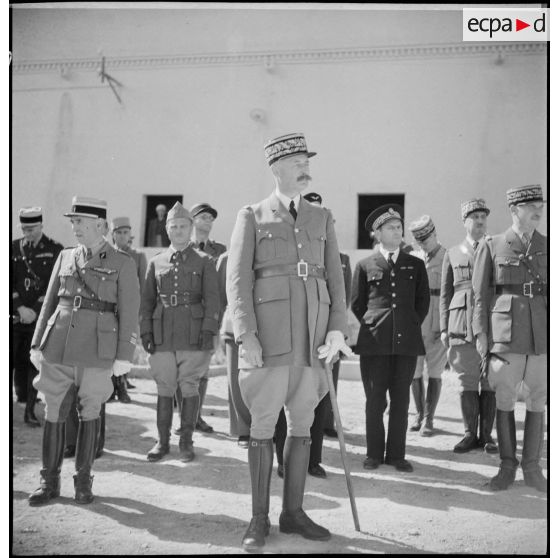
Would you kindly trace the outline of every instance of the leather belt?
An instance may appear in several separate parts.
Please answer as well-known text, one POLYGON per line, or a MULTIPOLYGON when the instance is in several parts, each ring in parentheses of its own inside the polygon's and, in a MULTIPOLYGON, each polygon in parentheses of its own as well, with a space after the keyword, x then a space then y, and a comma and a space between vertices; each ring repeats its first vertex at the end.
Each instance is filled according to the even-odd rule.
POLYGON ((460 282, 459 284, 455 285, 454 286, 454 293, 456 292, 463 291, 467 291, 472 289, 472 284, 471 280, 466 282, 460 282))
POLYGON ((430 295, 435 296, 440 296, 441 290, 439 289, 432 289, 431 287, 430 291, 430 295))
POLYGON ((535 296, 547 296, 548 291, 548 287, 546 283, 541 284, 533 282, 527 282, 529 283, 517 284, 506 284, 502 285, 500 284, 495 286, 495 294, 499 295, 502 294, 508 294, 526 296, 532 298, 535 296))
POLYGON ((75 296, 62 296, 59 300, 59 306, 68 307, 73 307, 75 310, 80 309, 91 310, 101 312, 108 312, 115 313, 117 307, 116 303, 93 299, 88 298, 79 295, 75 296))
POLYGON ((315 277, 323 279, 326 279, 326 272, 324 268, 315 264, 311 264, 301 261, 296 264, 284 264, 269 266, 255 270, 255 279, 277 276, 292 276, 299 277, 305 280, 309 277, 315 277))
POLYGON ((177 294, 166 294, 160 293, 159 297, 161 301, 165 307, 188 306, 192 304, 200 303, 202 300, 201 295, 191 295, 187 293, 177 294))

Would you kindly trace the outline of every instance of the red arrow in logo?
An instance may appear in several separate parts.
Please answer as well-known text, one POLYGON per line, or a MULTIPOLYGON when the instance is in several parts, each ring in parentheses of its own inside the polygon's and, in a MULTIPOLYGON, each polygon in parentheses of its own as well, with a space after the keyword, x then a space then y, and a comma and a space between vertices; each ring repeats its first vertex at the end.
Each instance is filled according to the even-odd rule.
POLYGON ((521 20, 516 18, 516 32, 524 29, 531 26, 527 23, 521 20))

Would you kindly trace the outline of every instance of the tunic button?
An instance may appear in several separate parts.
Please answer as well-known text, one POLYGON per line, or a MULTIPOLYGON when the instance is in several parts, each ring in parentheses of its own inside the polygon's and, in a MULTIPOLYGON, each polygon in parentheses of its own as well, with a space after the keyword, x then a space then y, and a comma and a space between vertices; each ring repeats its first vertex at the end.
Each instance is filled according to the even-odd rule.
POLYGON ((260 298, 258 298, 258 302, 261 302, 263 300, 260 298))
POLYGON ((395 283, 392 282, 391 285, 393 287, 395 287, 395 283))
POLYGON ((390 274, 393 278, 395 276, 395 272, 393 271, 392 270, 390 274))
POLYGON ((396 334, 399 336, 397 337, 401 337, 402 334, 400 333, 396 334))
POLYGON ((105 277, 102 277, 102 281, 105 281, 105 277))
POLYGON ((300 243, 296 246, 298 246, 298 248, 302 248, 302 244, 300 243))
POLYGON ((533 259, 532 256, 529 256, 528 259, 531 260, 533 259))
POLYGON ((179 285, 176 283, 174 283, 174 286, 176 287, 179 285))
POLYGON ((82 292, 82 290, 83 289, 79 288, 77 290, 78 293, 82 292))
POLYGON ((396 297, 396 293, 392 293, 392 297, 396 297))
POLYGON ((396 304, 394 302, 392 305, 393 308, 396 308, 396 304))
POLYGON ((296 228, 294 229, 296 233, 300 232, 300 229, 296 228))
POLYGON ((272 237, 272 233, 268 233, 268 237, 272 237))

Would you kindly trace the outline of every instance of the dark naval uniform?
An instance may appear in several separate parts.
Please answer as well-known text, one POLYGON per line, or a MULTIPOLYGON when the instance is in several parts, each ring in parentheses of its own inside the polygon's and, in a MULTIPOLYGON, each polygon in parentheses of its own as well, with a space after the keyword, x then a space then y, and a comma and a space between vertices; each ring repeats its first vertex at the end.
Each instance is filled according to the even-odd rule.
MULTIPOLYGON (((147 456, 150 461, 160 460, 169 451, 170 429, 172 421, 172 408, 173 397, 179 384, 182 398, 180 438, 181 460, 186 461, 193 459, 192 436, 199 410, 199 379, 208 367, 213 345, 207 346, 203 339, 204 335, 211 337, 218 333, 218 325, 220 304, 217 273, 213 259, 190 245, 181 252, 171 247, 149 260, 142 298, 140 332, 145 348, 150 340, 153 348, 149 357, 150 368, 157 385, 158 396, 157 409, 157 422, 159 441, 147 456)), ((190 219, 188 211, 180 206, 180 212, 169 211, 169 221, 175 214, 190 219)))
POLYGON ((13 349, 12 353, 14 373, 14 385, 18 401, 27 401, 24 421, 38 425, 33 410, 36 399, 36 392, 31 383, 37 372, 29 359, 31 344, 36 322, 28 324, 21 323, 17 310, 22 305, 32 309, 39 316, 53 267, 63 246, 59 243, 43 234, 35 246, 26 242, 23 238, 14 240, 11 245, 12 281, 12 317, 13 349))
POLYGON ((417 356, 426 354, 420 327, 428 312, 430 299, 427 273, 422 260, 401 250, 392 269, 380 251, 377 245, 372 255, 357 263, 353 277, 351 309, 361 324, 354 353, 359 354, 362 379, 366 396, 366 420, 367 456, 381 463, 397 462, 405 457, 405 445, 409 400, 409 389, 416 365, 417 356), (387 406, 386 391, 390 393, 390 404, 388 434, 386 443, 383 421, 383 413, 387 406))

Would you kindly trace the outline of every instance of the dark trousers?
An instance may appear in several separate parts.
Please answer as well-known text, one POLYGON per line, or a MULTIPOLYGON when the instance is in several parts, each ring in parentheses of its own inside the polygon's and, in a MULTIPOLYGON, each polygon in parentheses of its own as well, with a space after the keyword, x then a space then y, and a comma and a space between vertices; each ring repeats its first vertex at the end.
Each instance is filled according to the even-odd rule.
POLYGON ((383 461, 385 451, 385 460, 392 461, 405 458, 406 433, 407 429, 410 385, 412 381, 417 360, 417 356, 395 355, 361 355, 360 360, 361 376, 366 398, 366 426, 367 456, 383 461), (387 405, 386 392, 390 397, 390 405, 387 440, 386 442, 383 416, 387 405))
POLYGON ((30 360, 30 353, 32 338, 34 333, 34 329, 21 329, 13 328, 13 382, 16 394, 19 399, 25 400, 27 396, 28 384, 38 373, 34 367, 30 360))
MULTIPOLYGON (((323 428, 332 430, 336 427, 334 417, 331 401, 329 395, 326 395, 322 401, 325 407, 323 428)), ((341 361, 340 357, 332 366, 332 376, 336 395, 337 394, 337 390, 340 367, 341 361)))
MULTIPOLYGON (((314 411, 314 420, 310 430, 311 441, 309 467, 315 466, 320 464, 322 460, 322 455, 323 439, 324 435, 323 430, 327 412, 327 403, 330 397, 328 392, 321 400, 314 411)), ((287 435, 287 424, 284 409, 281 408, 275 430, 275 438, 277 459, 279 464, 283 465, 283 451, 285 442, 287 435)))

